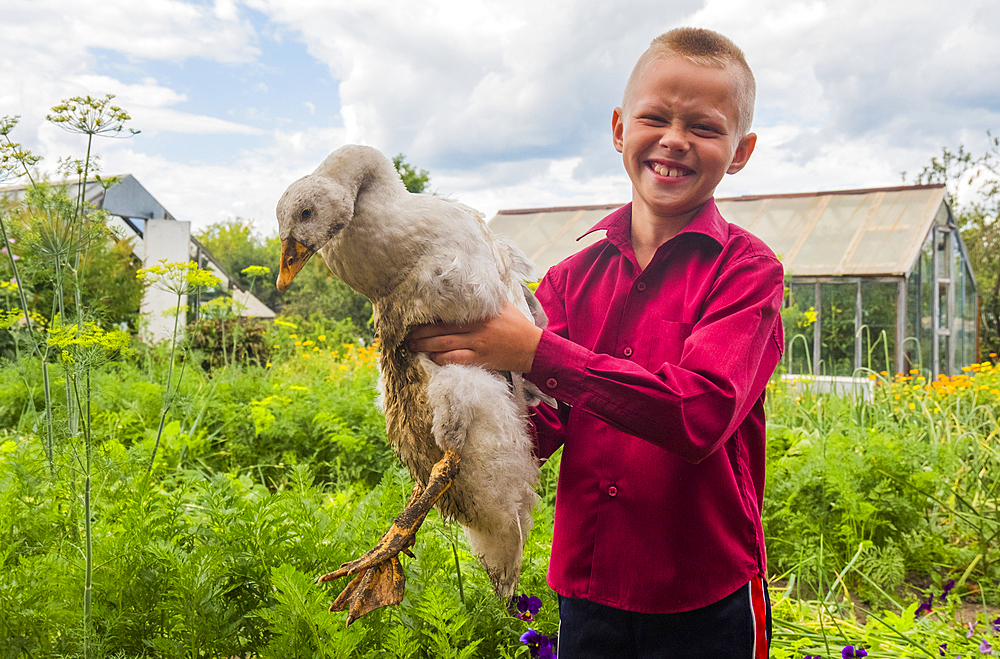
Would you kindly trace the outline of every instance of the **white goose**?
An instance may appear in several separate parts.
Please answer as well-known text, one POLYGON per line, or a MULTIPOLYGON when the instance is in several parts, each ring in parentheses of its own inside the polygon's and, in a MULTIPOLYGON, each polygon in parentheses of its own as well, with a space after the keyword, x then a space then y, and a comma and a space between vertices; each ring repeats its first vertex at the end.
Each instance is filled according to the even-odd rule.
POLYGON ((464 323, 497 315, 507 299, 542 327, 545 316, 522 280, 538 277, 533 265, 515 245, 492 235, 481 217, 470 208, 440 197, 408 193, 390 161, 375 149, 350 144, 331 153, 315 171, 290 185, 276 206, 282 250, 278 289, 284 291, 309 258, 318 251, 335 275, 372 301, 377 334, 381 343, 379 383, 388 439, 416 482, 410 501, 375 548, 320 579, 327 582, 353 573, 357 575, 332 604, 331 611, 349 608, 348 624, 378 607, 401 602, 405 580, 397 553, 410 551, 416 532, 432 506, 465 528, 470 545, 482 563, 498 596, 509 599, 515 592, 526 535, 531 527, 538 471, 526 425, 526 405, 537 403, 537 391, 517 373, 499 373, 472 366, 438 366, 425 356, 406 351, 404 339, 414 326, 441 321, 464 323))

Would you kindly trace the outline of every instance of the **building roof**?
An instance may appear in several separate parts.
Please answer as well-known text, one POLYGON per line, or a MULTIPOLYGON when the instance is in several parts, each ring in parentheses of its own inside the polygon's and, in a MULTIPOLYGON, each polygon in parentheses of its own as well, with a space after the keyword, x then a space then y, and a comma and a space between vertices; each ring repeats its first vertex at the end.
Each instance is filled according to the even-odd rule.
MULTIPOLYGON (((911 269, 933 224, 955 224, 945 202, 945 189, 942 184, 792 194, 758 195, 716 199, 716 203, 726 220, 750 231, 763 240, 781 258, 787 272, 797 276, 901 276, 911 269)), ((543 272, 562 259, 603 238, 603 232, 596 232, 577 240, 602 218, 623 204, 608 205, 502 210, 490 222, 491 230, 514 240, 543 272)))

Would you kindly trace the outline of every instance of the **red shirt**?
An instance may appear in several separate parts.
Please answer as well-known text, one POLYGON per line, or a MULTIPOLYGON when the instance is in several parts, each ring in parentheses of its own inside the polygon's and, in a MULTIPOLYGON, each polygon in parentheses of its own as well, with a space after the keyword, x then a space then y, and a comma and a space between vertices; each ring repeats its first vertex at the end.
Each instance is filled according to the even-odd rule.
POLYGON ((545 459, 563 444, 548 583, 558 593, 632 611, 651 613, 679 612, 713 604, 767 570, 761 519, 765 466, 764 391, 784 349, 779 310, 783 297, 783 269, 773 252, 752 234, 725 221, 711 199, 682 232, 659 247, 647 268, 641 272, 630 243, 631 204, 613 212, 590 231, 607 229, 606 238, 548 270, 536 293, 550 318, 527 378, 561 402, 557 411, 541 405, 533 415, 540 458, 545 459))

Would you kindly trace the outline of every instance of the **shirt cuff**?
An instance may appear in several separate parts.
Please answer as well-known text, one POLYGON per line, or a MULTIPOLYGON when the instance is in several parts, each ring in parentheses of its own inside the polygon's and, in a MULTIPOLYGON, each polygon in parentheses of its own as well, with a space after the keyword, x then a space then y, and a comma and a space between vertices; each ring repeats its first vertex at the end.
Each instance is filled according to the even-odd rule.
POLYGON ((591 352, 585 348, 550 331, 544 330, 533 359, 531 372, 524 375, 526 379, 535 384, 544 393, 564 403, 575 406, 586 392, 584 384, 587 365, 590 359, 591 352))

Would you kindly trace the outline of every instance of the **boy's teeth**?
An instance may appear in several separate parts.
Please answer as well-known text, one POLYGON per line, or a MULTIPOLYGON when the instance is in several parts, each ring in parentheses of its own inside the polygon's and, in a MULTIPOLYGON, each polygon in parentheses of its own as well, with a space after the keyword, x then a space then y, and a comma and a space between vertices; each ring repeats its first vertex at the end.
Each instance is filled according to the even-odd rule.
POLYGON ((670 177, 680 177, 686 174, 686 170, 683 170, 675 168, 669 168, 658 164, 654 164, 653 169, 658 175, 670 177))

